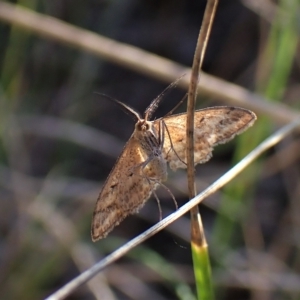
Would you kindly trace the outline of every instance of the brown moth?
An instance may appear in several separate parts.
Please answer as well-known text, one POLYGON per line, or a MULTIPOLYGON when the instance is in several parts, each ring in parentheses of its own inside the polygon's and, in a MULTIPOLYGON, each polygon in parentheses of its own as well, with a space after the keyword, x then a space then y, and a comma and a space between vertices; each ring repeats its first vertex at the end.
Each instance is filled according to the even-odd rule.
MULTIPOLYGON (((98 198, 93 215, 91 230, 92 241, 96 241, 107 236, 111 230, 130 214, 138 212, 158 186, 167 179, 167 162, 172 170, 179 168, 186 168, 186 113, 174 115, 150 121, 152 115, 156 109, 160 100, 160 95, 150 105, 146 110, 143 118, 133 109, 114 99, 137 119, 134 131, 123 150, 107 179, 98 198)), ((253 125, 257 116, 251 111, 238 107, 221 106, 212 107, 195 111, 194 150, 194 165, 208 161, 212 156, 213 146, 227 142, 253 125)))

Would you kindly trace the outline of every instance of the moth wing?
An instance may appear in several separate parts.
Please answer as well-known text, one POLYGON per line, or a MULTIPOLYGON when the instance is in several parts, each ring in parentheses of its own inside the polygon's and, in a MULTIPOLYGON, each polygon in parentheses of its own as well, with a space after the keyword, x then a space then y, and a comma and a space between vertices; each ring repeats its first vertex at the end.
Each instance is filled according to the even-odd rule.
MULTIPOLYGON (((223 106, 211 107, 195 111, 194 148, 194 159, 195 165, 199 163, 203 163, 209 160, 212 156, 212 151, 214 146, 227 142, 253 125, 256 119, 256 115, 252 112, 243 108, 223 106)), ((186 168, 186 113, 181 114, 172 115, 163 119, 166 126, 164 137, 164 142, 163 153, 164 157, 169 164, 171 169, 175 170, 178 168, 186 168)), ((158 128, 158 119, 155 123, 155 127, 158 128)))
POLYGON ((116 163, 108 177, 98 197, 93 215, 91 230, 92 241, 96 241, 104 237, 128 215, 136 212, 143 206, 145 202, 150 196, 154 188, 154 186, 146 177, 139 174, 140 166, 145 160, 141 149, 135 138, 131 136, 124 148, 116 163))

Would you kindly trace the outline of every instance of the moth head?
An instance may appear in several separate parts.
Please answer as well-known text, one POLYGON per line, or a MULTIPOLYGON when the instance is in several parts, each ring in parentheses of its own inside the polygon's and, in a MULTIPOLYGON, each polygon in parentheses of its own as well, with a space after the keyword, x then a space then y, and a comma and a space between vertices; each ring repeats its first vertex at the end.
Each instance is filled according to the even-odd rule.
POLYGON ((135 129, 134 133, 135 137, 139 140, 142 140, 146 138, 153 137, 157 139, 158 136, 154 126, 153 123, 153 122, 145 120, 146 119, 140 119, 135 125, 135 129))
POLYGON ((151 131, 153 126, 151 121, 147 121, 146 119, 139 119, 135 126, 135 129, 139 132, 143 133, 150 130, 151 131))

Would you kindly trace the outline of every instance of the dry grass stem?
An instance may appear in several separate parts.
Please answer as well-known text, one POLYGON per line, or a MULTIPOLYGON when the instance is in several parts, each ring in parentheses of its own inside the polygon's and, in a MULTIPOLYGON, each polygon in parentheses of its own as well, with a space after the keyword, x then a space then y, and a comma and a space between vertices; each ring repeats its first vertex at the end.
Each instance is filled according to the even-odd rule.
POLYGON ((117 157, 123 148, 122 142, 116 138, 104 132, 97 130, 86 125, 63 119, 50 116, 26 115, 16 116, 16 121, 20 126, 20 130, 24 131, 24 133, 34 134, 39 136, 56 139, 60 139, 74 143, 81 146, 98 152, 113 158, 117 157))
MULTIPOLYGON (((197 194, 195 183, 194 152, 194 113, 196 105, 197 92, 197 88, 199 81, 200 74, 207 45, 218 1, 211 0, 207 2, 205 11, 195 51, 188 93, 187 110, 186 135, 187 137, 186 143, 187 161, 187 173, 189 197, 191 200, 197 194)), ((191 234, 192 242, 200 246, 206 246, 206 241, 203 229, 202 221, 200 216, 198 207, 196 206, 191 209, 191 234)))

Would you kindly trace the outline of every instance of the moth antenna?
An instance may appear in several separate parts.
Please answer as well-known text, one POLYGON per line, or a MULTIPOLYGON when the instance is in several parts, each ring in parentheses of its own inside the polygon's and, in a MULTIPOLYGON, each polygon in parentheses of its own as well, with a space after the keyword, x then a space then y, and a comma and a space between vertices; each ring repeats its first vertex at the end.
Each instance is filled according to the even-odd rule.
POLYGON ((152 116, 158 107, 161 101, 167 92, 169 92, 172 88, 176 87, 178 83, 182 78, 182 77, 186 75, 184 74, 181 76, 164 89, 162 93, 157 96, 150 104, 145 111, 144 115, 144 119, 147 120, 151 119, 152 116))
POLYGON ((105 94, 100 93, 96 92, 94 92, 94 93, 104 97, 109 100, 115 104, 116 104, 128 115, 136 121, 140 120, 141 118, 140 114, 134 110, 134 109, 118 100, 112 97, 105 94))

